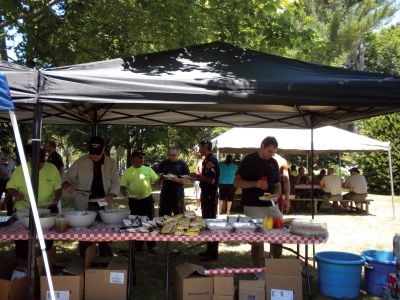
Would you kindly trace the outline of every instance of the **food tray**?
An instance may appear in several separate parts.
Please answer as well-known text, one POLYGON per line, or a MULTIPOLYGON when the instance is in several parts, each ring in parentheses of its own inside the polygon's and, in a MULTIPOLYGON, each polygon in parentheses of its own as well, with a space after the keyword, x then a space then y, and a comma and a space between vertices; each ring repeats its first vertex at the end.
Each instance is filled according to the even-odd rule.
POLYGON ((264 226, 263 225, 263 219, 261 218, 253 218, 249 221, 251 222, 257 226, 258 225, 264 226))
POLYGON ((233 227, 235 231, 235 232, 240 233, 249 233, 253 232, 258 228, 253 223, 249 222, 235 222, 234 224, 233 222, 233 227))
POLYGON ((227 215, 227 222, 231 224, 238 222, 243 223, 245 223, 250 222, 250 218, 246 216, 242 216, 236 215, 238 216, 233 215, 229 215, 228 217, 227 215))
POLYGON ((8 224, 8 222, 10 222, 12 218, 12 216, 0 216, 0 226, 4 226, 8 224))
POLYGON ((312 220, 306 220, 294 219, 291 223, 289 228, 290 232, 296 235, 305 236, 319 236, 326 237, 328 234, 327 226, 326 222, 310 219, 312 220))
POLYGON ((213 233, 222 234, 231 232, 233 229, 232 225, 226 222, 226 220, 212 219, 206 219, 205 222, 206 225, 209 230, 213 233))

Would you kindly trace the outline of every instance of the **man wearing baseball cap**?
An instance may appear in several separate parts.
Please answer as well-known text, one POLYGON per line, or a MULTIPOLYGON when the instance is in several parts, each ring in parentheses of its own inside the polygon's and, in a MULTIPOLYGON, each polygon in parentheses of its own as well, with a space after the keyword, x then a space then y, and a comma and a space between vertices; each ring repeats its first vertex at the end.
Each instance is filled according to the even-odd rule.
MULTIPOLYGON (((99 205, 98 199, 104 200, 110 204, 114 197, 118 195, 119 191, 120 182, 118 170, 115 161, 110 157, 104 154, 105 143, 103 138, 94 135, 88 142, 88 152, 90 153, 79 158, 63 176, 62 181, 62 187, 68 193, 74 193, 75 205, 75 210, 87 210, 98 211, 105 208, 99 205)), ((111 256, 112 252, 107 243, 99 243, 99 251, 101 256, 111 256)), ((85 250, 91 243, 86 242, 80 242, 80 254, 83 255, 85 250)))

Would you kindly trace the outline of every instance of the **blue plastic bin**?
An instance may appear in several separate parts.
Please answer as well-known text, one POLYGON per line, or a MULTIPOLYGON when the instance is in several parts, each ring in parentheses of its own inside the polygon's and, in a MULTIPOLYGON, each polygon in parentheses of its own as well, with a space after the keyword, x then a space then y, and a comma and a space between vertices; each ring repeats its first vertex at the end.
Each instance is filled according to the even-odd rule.
POLYGON ((344 252, 330 251, 316 253, 316 260, 318 264, 318 280, 320 293, 324 295, 336 298, 356 298, 359 296, 361 279, 361 271, 366 259, 361 255, 344 252))
POLYGON ((365 268, 365 278, 366 290, 369 294, 381 297, 383 297, 383 285, 387 285, 387 274, 396 272, 396 262, 397 258, 394 256, 392 251, 374 250, 367 250, 360 253, 366 258, 367 265, 365 268))

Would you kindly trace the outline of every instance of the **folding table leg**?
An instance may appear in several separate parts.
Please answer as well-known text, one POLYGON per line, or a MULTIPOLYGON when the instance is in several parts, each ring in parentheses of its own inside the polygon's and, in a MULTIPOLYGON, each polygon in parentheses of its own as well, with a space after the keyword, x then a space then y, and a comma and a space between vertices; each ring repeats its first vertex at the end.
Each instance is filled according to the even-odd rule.
POLYGON ((312 245, 313 249, 313 255, 312 260, 313 258, 313 268, 315 268, 315 244, 312 245))
POLYGON ((310 277, 308 263, 308 244, 305 244, 305 269, 307 282, 308 294, 309 298, 308 299, 312 300, 312 294, 310 281, 310 277))
POLYGON ((135 241, 133 240, 129 240, 129 254, 128 273, 128 277, 127 296, 127 300, 130 300, 132 296, 133 292, 133 285, 135 282, 136 273, 135 264, 135 241))
POLYGON ((170 257, 169 250, 169 242, 166 242, 166 265, 165 282, 165 300, 168 300, 169 292, 169 255, 170 257))

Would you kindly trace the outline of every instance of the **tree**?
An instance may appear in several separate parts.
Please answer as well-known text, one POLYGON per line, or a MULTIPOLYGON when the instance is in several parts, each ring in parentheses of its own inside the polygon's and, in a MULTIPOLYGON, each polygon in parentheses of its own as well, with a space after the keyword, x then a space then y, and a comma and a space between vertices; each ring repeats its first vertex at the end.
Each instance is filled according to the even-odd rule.
POLYGON ((400 75, 400 27, 393 26, 390 28, 383 29, 378 32, 374 33, 370 33, 366 38, 366 54, 365 61, 366 69, 370 71, 379 72, 394 75, 400 75))
POLYGON ((43 9, 34 17, 15 22, 20 13, 22 5, 38 9, 49 4, 45 1, 17 1, 19 5, 9 6, 0 11, 4 22, 11 24, 24 36, 17 48, 18 60, 30 66, 60 66, 163 50, 177 48, 189 45, 219 40, 254 49, 282 55, 301 56, 303 47, 311 50, 313 41, 312 31, 308 28, 300 29, 291 21, 301 16, 302 8, 301 2, 280 0, 248 1, 203 0, 199 1, 183 0, 167 1, 159 0, 147 1, 107 0, 87 1, 79 0, 59 1, 52 9, 43 9))
MULTIPOLYGON (((400 75, 400 27, 393 27, 370 33, 366 38, 366 48, 365 65, 367 71, 386 73, 396 75, 400 75)), ((395 187, 398 187, 400 183, 400 175, 398 171, 400 170, 400 144, 398 136, 400 129, 400 113, 395 113, 356 122, 361 134, 384 141, 390 141, 392 148, 393 170, 395 187)), ((390 183, 388 169, 387 155, 383 153, 372 153, 370 154, 361 154, 358 159, 361 168, 366 176, 370 186, 376 190, 388 192, 390 189, 390 183)))
MULTIPOLYGON (((394 186, 398 187, 400 183, 400 176, 399 172, 400 168, 400 153, 399 151, 400 145, 398 137, 398 133, 400 130, 400 113, 396 113, 368 119, 358 122, 360 133, 384 141, 390 141, 393 150, 392 153, 392 160, 394 180, 394 186)), ((360 154, 358 159, 359 165, 363 172, 367 180, 370 190, 388 193, 390 192, 390 180, 389 173, 388 158, 386 153, 376 153, 364 154, 360 154)))
POLYGON ((397 10, 394 0, 384 1, 386 0, 310 0, 305 2, 307 15, 312 18, 311 22, 314 29, 319 33, 319 37, 322 41, 319 48, 315 49, 313 57, 313 61, 336 66, 346 65, 354 69, 363 70, 364 44, 364 36, 391 18, 397 10))

